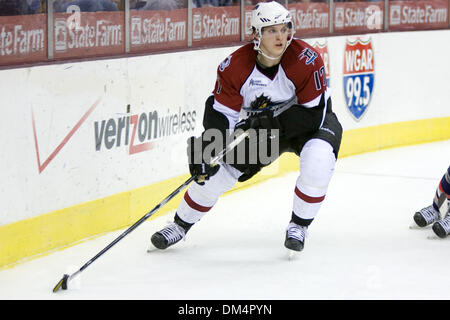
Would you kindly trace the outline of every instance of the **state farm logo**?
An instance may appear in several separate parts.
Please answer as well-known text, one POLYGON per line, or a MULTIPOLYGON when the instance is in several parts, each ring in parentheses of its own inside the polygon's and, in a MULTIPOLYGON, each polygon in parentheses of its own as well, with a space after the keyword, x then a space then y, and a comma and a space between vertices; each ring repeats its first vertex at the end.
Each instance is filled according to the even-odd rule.
POLYGON ((336 8, 335 13, 335 26, 338 28, 343 28, 344 26, 344 8, 342 7, 338 8, 336 8))
POLYGON ((201 15, 199 14, 194 14, 193 17, 193 39, 197 40, 201 39, 202 28, 201 23, 201 15))
POLYGON ((56 19, 55 24, 55 50, 58 51, 66 51, 67 49, 67 39, 66 24, 66 20, 64 19, 56 19))
POLYGON ((399 5, 391 5, 390 8, 390 24, 393 25, 399 25, 400 23, 401 10, 399 5))
POLYGON ((293 8, 289 10, 294 21, 294 25, 296 30, 319 29, 328 28, 329 15, 328 11, 323 11, 323 9, 311 8, 308 7, 306 10, 302 8, 293 8))
POLYGON ((131 43, 135 45, 140 45, 141 43, 141 18, 139 17, 132 17, 131 22, 131 43))
POLYGON ((4 56, 20 54, 29 54, 37 52, 44 52, 45 34, 44 29, 37 29, 27 23, 23 24, 22 23, 14 24, 5 23, 4 25, 0 25, 0 56, 4 56))
POLYGON ((163 17, 157 15, 146 18, 138 16, 133 16, 131 19, 131 45, 141 45, 159 43, 164 43, 178 41, 182 41, 186 39, 186 21, 178 21, 174 20, 170 17, 163 17))
POLYGON ((390 25, 401 25, 408 24, 412 25, 417 24, 428 24, 429 26, 435 24, 444 24, 446 27, 448 24, 448 11, 446 6, 441 7, 439 2, 414 2, 411 4, 403 4, 394 5, 390 6, 390 25))
POLYGON ((335 22, 334 22, 336 29, 353 28, 365 27, 372 30, 373 29, 378 30, 382 28, 383 20, 383 11, 381 7, 377 5, 370 5, 366 7, 337 7, 335 10, 335 22))
POLYGON ((212 15, 195 13, 197 14, 193 14, 193 40, 198 40, 217 37, 224 36, 232 36, 239 35, 240 31, 240 17, 230 17, 225 13, 218 15, 216 14, 212 15))
POLYGON ((118 46, 122 45, 122 26, 108 19, 98 19, 92 16, 84 16, 83 21, 82 21, 79 7, 75 5, 71 5, 67 10, 67 13, 72 13, 67 19, 59 17, 55 18, 54 31, 55 52, 63 52, 70 49, 118 46))
POLYGON ((82 27, 73 29, 68 29, 65 22, 59 21, 55 24, 55 51, 63 51, 67 49, 80 48, 89 48, 100 47, 119 46, 122 42, 122 26, 114 24, 110 21, 106 20, 99 20, 92 22, 87 21, 82 27))

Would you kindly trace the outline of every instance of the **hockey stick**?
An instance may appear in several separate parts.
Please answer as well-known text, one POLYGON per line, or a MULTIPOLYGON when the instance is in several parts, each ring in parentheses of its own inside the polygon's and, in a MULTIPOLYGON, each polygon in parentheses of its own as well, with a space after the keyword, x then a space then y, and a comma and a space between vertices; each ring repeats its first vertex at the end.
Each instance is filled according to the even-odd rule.
MULTIPOLYGON (((56 285, 53 290, 54 294, 60 289, 67 290, 68 286, 68 282, 78 275, 102 255, 127 235, 130 233, 162 207, 186 187, 193 181, 195 180, 196 176, 192 176, 188 179, 163 200, 136 222, 131 226, 127 229, 119 236, 87 262, 78 270, 72 274, 64 274, 62 278, 56 285)), ((226 153, 230 151, 249 135, 247 131, 236 137, 230 144, 229 144, 217 155, 213 158, 211 160, 209 164, 211 165, 215 165, 224 157, 226 153)))
POLYGON ((438 206, 441 220, 442 219, 444 219, 446 217, 447 213, 449 210, 449 202, 447 198, 447 195, 443 192, 442 192, 438 200, 438 206))

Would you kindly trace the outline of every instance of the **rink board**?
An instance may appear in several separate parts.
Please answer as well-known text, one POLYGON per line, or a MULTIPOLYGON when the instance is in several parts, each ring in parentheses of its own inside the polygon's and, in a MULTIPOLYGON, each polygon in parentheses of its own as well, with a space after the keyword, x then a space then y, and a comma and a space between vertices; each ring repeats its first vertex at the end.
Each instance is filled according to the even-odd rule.
MULTIPOLYGON (((201 133, 204 101, 213 88, 217 65, 237 47, 223 48, 119 59, 61 64, 0 71, 0 92, 3 108, 0 122, 3 151, 0 158, 4 170, 0 173, 2 198, 0 214, 0 267, 9 267, 19 262, 70 246, 105 232, 129 226, 150 210, 188 177, 185 150, 186 138, 201 133)), ((333 108, 344 128, 340 157, 394 147, 450 139, 450 111, 447 104, 449 100, 446 75, 442 71, 450 68, 446 54, 449 44, 443 40, 449 37, 449 30, 362 35, 363 40, 371 44, 373 85, 370 89, 370 102, 361 118, 356 119, 349 109, 344 82, 344 61, 350 57, 347 47, 356 37, 341 37, 309 39, 308 43, 326 45, 327 72, 333 97, 333 108), (417 48, 417 42, 423 43, 424 37, 434 59, 427 59, 417 48)), ((236 186, 233 191, 299 168, 298 157, 284 154, 280 159, 250 181, 236 186)), ((181 194, 156 213, 160 215, 176 209, 181 194)))

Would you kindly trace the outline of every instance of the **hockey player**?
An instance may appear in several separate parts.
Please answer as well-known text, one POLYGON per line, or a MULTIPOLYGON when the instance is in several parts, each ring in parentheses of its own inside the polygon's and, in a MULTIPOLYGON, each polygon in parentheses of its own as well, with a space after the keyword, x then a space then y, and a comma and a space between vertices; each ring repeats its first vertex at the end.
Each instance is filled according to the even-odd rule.
POLYGON ((450 207, 449 203, 450 199, 450 166, 443 176, 436 190, 432 205, 424 208, 414 214, 414 222, 420 227, 424 227, 433 224, 432 229, 438 237, 443 238, 450 234, 450 207), (440 215, 442 211, 444 215, 440 215))
MULTIPOLYGON (((206 102, 203 121, 204 131, 201 137, 188 139, 189 150, 194 150, 193 146, 199 143, 203 152, 208 145, 202 137, 211 129, 219 130, 225 136, 230 129, 254 130, 269 130, 268 137, 277 139, 280 154, 284 152, 292 152, 300 157, 300 173, 297 179, 293 194, 293 206, 290 219, 285 234, 285 248, 300 252, 303 248, 308 227, 316 216, 323 201, 334 170, 342 135, 342 128, 335 114, 332 110, 330 92, 327 88, 324 65, 320 56, 313 48, 303 41, 293 38, 295 30, 290 13, 281 5, 274 1, 258 3, 253 10, 251 21, 254 39, 231 54, 217 68, 217 78, 214 90, 206 102)), ((247 154, 244 161, 224 161, 215 166, 209 165, 208 159, 203 159, 200 163, 192 161, 192 155, 189 163, 190 173, 196 177, 196 183, 190 185, 178 207, 173 222, 152 236, 151 241, 156 248, 165 249, 183 239, 192 226, 200 220, 214 205, 222 194, 231 189, 236 183, 248 180, 266 165, 258 156, 256 163, 251 163, 247 154)), ((249 150, 249 143, 247 138, 245 150, 249 150)), ((278 158, 277 154, 270 162, 278 158)))

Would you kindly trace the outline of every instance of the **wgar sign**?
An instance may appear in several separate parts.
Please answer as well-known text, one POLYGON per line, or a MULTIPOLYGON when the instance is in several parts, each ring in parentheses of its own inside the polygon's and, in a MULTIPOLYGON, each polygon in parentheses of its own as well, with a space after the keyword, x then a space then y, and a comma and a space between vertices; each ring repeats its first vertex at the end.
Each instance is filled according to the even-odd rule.
POLYGON ((371 38, 364 40, 357 38, 354 41, 347 39, 344 56, 344 66, 343 75, 344 93, 347 108, 355 119, 359 121, 366 111, 372 98, 374 82, 374 52, 372 46, 372 42, 371 38))

